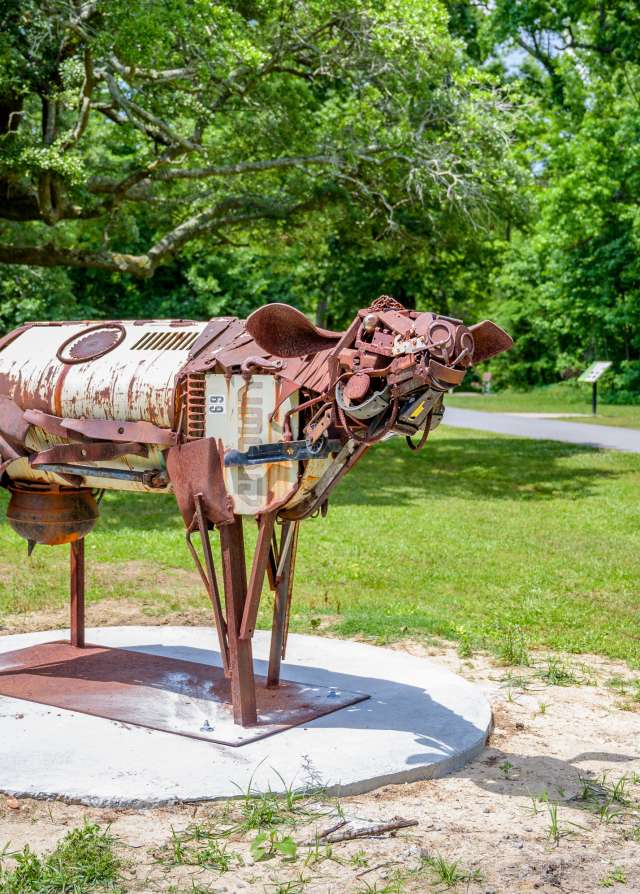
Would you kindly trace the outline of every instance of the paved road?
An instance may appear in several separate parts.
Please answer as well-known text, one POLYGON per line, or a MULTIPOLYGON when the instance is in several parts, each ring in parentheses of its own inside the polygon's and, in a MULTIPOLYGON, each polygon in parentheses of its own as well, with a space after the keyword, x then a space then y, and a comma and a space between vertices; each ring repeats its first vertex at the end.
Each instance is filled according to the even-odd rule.
POLYGON ((508 414, 463 409, 452 407, 446 407, 443 423, 450 426, 481 430, 536 439, 546 439, 631 452, 640 453, 640 430, 617 427, 559 421, 555 419, 538 419, 515 416, 508 414))

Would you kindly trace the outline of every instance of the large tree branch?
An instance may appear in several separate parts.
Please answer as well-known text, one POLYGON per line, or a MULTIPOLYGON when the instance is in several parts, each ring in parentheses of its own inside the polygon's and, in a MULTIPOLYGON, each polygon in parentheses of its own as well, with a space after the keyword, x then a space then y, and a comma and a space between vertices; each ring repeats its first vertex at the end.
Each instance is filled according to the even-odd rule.
POLYGON ((151 69, 145 69, 134 66, 128 66, 120 61, 113 53, 109 57, 109 63, 119 74, 129 82, 136 79, 156 84, 168 83, 178 80, 188 80, 194 77, 195 71, 194 67, 184 67, 172 69, 159 70, 151 69))
POLYGON ((110 72, 103 70, 102 74, 107 84, 110 93, 117 106, 121 108, 133 126, 137 129, 148 135, 149 127, 156 132, 157 136, 171 145, 180 145, 184 149, 190 151, 198 150, 199 146, 177 133, 159 118, 126 97, 119 87, 115 79, 110 72))
POLYGON ((80 97, 78 118, 75 127, 69 136, 63 142, 61 146, 61 151, 66 151, 78 143, 85 131, 88 124, 91 107, 91 102, 95 81, 91 51, 89 47, 85 47, 84 54, 84 64, 85 74, 80 97))
POLYGON ((141 277, 153 275, 147 255, 135 255, 105 251, 96 252, 79 249, 60 248, 51 244, 35 246, 0 245, 0 263, 49 267, 74 267, 126 272, 141 277))
MULTIPOLYGON (((304 155, 237 163, 233 164, 190 168, 165 168, 161 165, 171 159, 171 152, 166 152, 161 158, 156 160, 146 169, 138 171, 121 181, 114 181, 99 177, 92 178, 88 184, 88 189, 95 194, 110 194, 117 193, 124 194, 143 181, 201 180, 210 177, 226 177, 293 167, 316 166, 342 168, 348 164, 347 160, 338 155, 326 154, 304 155)), ((352 157, 365 161, 379 162, 374 156, 387 152, 387 147, 379 146, 371 146, 352 153, 352 157)), ((396 154, 388 157, 399 158, 396 154)))
POLYGON ((245 198, 229 199, 186 220, 167 233, 145 253, 137 255, 119 252, 61 248, 50 243, 37 246, 0 245, 0 263, 50 267, 65 266, 123 272, 142 278, 151 277, 159 265, 168 260, 188 242, 208 232, 229 229, 259 220, 286 220, 298 214, 318 209, 329 202, 337 200, 338 194, 325 191, 302 201, 285 203, 263 198, 245 198))
MULTIPOLYGON (((142 172, 136 172, 122 181, 113 181, 98 177, 92 178, 88 185, 89 190, 94 194, 113 193, 124 193, 143 180, 161 181, 184 180, 198 180, 215 176, 223 177, 305 165, 329 165, 338 166, 344 164, 344 160, 337 156, 327 155, 311 155, 287 157, 250 162, 242 162, 228 165, 206 166, 195 168, 163 168, 158 165, 158 159, 142 172)), ((165 153, 164 161, 170 161, 169 153, 165 153)))

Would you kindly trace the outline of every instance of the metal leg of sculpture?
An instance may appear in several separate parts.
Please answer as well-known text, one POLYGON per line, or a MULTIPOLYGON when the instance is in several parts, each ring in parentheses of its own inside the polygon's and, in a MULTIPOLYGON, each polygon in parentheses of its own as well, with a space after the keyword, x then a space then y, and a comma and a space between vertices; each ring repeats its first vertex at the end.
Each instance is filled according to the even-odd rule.
POLYGON ((227 619, 227 631, 229 650, 229 662, 231 674, 231 691, 233 707, 234 722, 243 726, 254 726, 257 722, 255 684, 253 668, 251 639, 240 639, 240 632, 247 593, 247 585, 242 520, 240 516, 236 516, 234 523, 220 526, 220 534, 222 557, 222 563, 227 619))
POLYGON ((228 641, 227 627, 221 604, 208 527, 202 504, 201 494, 195 494, 196 511, 194 520, 186 533, 186 542, 209 595, 213 610, 215 623, 219 641, 221 655, 225 676, 230 677, 228 641), (196 522, 199 531, 206 569, 205 570, 191 541, 191 529, 196 522))
POLYGON ((271 688, 279 686, 281 662, 284 655, 289 617, 289 608, 291 599, 296 556, 299 522, 284 522, 282 530, 275 586, 274 610, 267 679, 267 686, 271 688))
POLYGON ((71 645, 82 649, 85 645, 85 583, 84 560, 84 538, 79 539, 70 543, 70 637, 71 645))

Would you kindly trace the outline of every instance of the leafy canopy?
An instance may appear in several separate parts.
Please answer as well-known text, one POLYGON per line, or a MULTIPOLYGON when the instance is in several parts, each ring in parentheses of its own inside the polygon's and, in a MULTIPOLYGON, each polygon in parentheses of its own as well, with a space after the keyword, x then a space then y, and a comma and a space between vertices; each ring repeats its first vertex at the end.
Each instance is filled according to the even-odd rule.
POLYGON ((461 230, 488 217, 513 197, 513 169, 506 158, 511 120, 506 103, 487 76, 471 66, 448 31, 447 10, 436 0, 154 0, 3 0, 0 51, 0 175, 1 263, 116 270, 146 278, 191 243, 211 247, 286 239, 291 230, 309 225, 331 231, 346 227, 360 241, 434 233, 440 225, 461 230))

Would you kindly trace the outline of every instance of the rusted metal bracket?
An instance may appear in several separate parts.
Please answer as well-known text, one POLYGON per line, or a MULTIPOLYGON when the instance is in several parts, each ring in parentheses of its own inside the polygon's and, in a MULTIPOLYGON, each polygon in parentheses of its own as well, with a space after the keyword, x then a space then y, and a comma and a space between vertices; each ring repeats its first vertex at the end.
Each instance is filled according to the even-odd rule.
POLYGON ((210 541, 208 526, 204 511, 202 500, 202 494, 194 494, 195 511, 193 521, 186 531, 186 542, 211 601, 225 675, 229 675, 228 631, 222 608, 210 541), (206 567, 206 572, 191 540, 191 535, 197 527, 200 536, 206 567))
POLYGON ((38 470, 78 479, 77 484, 81 483, 82 478, 92 477, 135 482, 151 489, 160 489, 168 487, 169 481, 167 473, 161 469, 151 469, 143 471, 66 463, 45 463, 37 466, 38 470))
POLYGON ((0 432, 4 438, 24 446, 24 441, 30 425, 24 418, 22 409, 10 398, 0 394, 0 432))
POLYGON ((260 515, 258 536, 249 580, 239 636, 241 640, 250 639, 254 633, 265 572, 270 559, 271 544, 275 521, 275 513, 271 512, 260 515))
POLYGON ((290 613, 290 609, 299 527, 299 522, 284 522, 280 542, 280 548, 278 552, 278 563, 279 573, 276 577, 274 608, 267 678, 267 686, 271 688, 279 686, 281 662, 285 655, 290 613))
POLYGON ((169 447, 177 444, 177 434, 169 429, 161 428, 149 422, 143 421, 132 422, 121 420, 73 419, 54 416, 38 410, 29 409, 23 414, 26 421, 58 436, 68 438, 77 434, 91 439, 122 442, 137 442, 169 447))
POLYGON ((111 460, 125 455, 148 456, 148 446, 137 442, 126 442, 122 443, 110 442, 97 442, 91 443, 57 445, 32 456, 29 461, 33 467, 45 463, 64 463, 104 461, 111 460))
POLYGON ((333 462, 306 497, 290 509, 286 509, 280 512, 280 517, 286 520, 295 521, 303 520, 315 512, 326 500, 332 490, 344 474, 359 460, 369 447, 366 443, 358 444, 351 438, 344 446, 333 462))

